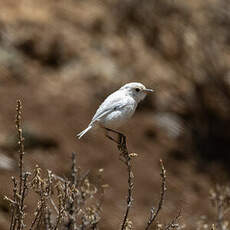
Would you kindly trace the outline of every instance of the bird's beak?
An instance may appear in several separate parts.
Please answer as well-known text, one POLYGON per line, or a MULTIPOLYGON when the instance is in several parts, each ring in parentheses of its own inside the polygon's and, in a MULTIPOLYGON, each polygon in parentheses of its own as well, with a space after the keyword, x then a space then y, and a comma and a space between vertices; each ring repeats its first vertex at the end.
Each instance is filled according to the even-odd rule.
POLYGON ((156 91, 155 90, 149 89, 144 89, 144 92, 148 93, 152 93, 156 91))

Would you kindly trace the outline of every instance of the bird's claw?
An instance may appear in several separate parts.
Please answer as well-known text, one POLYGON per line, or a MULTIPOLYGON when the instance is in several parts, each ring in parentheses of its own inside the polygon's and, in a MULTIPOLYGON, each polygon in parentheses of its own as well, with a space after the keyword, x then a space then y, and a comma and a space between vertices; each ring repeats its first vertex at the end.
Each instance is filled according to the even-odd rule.
POLYGON ((117 144, 118 150, 121 151, 126 148, 126 139, 125 135, 124 135, 121 133, 111 129, 107 128, 106 129, 107 131, 112 132, 118 135, 118 140, 116 140, 112 137, 107 134, 106 135, 107 139, 108 138, 117 144))

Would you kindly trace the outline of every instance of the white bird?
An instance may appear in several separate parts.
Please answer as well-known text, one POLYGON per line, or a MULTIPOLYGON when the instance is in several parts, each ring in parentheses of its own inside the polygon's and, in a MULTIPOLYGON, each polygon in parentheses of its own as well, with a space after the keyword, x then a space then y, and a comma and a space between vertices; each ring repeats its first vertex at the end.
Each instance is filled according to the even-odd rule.
POLYGON ((100 105, 92 119, 87 128, 78 134, 76 136, 80 139, 84 135, 90 130, 95 128, 99 126, 106 129, 112 129, 117 128, 123 125, 134 113, 139 102, 144 99, 148 92, 155 92, 151 89, 147 89, 143 84, 136 82, 131 82, 133 83, 128 83, 123 86, 119 89, 107 97, 101 105, 100 105))

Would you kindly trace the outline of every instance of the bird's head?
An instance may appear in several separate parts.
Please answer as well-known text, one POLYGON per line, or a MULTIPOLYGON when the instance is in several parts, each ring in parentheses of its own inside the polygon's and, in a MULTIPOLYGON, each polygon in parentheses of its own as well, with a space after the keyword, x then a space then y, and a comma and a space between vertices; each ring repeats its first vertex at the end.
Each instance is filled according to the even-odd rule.
POLYGON ((147 93, 151 93, 155 91, 151 89, 147 89, 143 84, 136 82, 131 82, 133 83, 128 83, 121 87, 120 90, 124 90, 130 95, 138 102, 139 102, 144 99, 147 93))

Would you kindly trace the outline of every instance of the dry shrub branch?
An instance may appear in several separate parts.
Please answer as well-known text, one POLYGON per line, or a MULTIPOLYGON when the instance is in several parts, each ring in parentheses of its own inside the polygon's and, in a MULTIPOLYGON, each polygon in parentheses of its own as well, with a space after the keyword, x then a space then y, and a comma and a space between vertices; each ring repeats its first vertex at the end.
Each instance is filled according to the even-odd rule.
POLYGON ((147 225, 145 229, 146 230, 148 230, 159 214, 161 209, 163 205, 164 199, 166 188, 166 171, 164 167, 163 162, 164 161, 160 160, 161 170, 161 174, 160 174, 162 179, 161 188, 160 198, 157 209, 156 211, 153 205, 152 209, 151 207, 150 215, 147 225))
MULTIPOLYGON (((72 152, 72 165, 68 178, 61 177, 48 170, 42 170, 37 164, 32 173, 28 172, 24 170, 24 142, 22 126, 22 103, 18 99, 16 109, 16 128, 18 136, 19 156, 19 174, 18 178, 12 176, 13 188, 12 198, 4 197, 9 202, 11 209, 10 230, 20 230, 27 229, 32 230, 36 229, 55 230, 76 230, 99 229, 99 223, 101 219, 101 207, 103 202, 104 188, 105 186, 100 183, 96 185, 92 183, 89 178, 89 171, 82 173, 77 164, 77 154, 72 152), (26 206, 26 197, 33 192, 37 195, 37 202, 34 211, 33 219, 29 222, 26 217, 28 213, 26 206)), ((118 136, 118 141, 107 135, 108 138, 116 142, 120 155, 120 159, 126 166, 128 173, 127 179, 128 185, 127 199, 125 211, 121 226, 121 230, 129 230, 134 229, 134 223, 129 218, 131 208, 133 203, 134 177, 132 167, 132 159, 138 155, 134 153, 129 153, 127 146, 126 138, 123 134, 110 130, 108 131, 113 132, 118 136)), ((208 224, 201 220, 198 225, 197 230, 203 230, 210 226, 209 229, 228 230, 229 222, 227 218, 230 208, 230 191, 229 187, 223 186, 216 186, 216 188, 210 191, 210 199, 213 207, 216 211, 216 218, 215 223, 208 224)), ((166 190, 166 171, 162 160, 160 160, 161 175, 161 186, 160 197, 157 206, 152 206, 148 220, 144 229, 147 230, 153 229, 162 230, 180 229, 185 228, 179 222, 181 211, 167 224, 160 224, 158 218, 164 205, 166 190)), ((98 181, 102 175, 100 174, 104 170, 99 170, 98 181)))
MULTIPOLYGON (((120 160, 126 165, 128 173, 128 190, 127 203, 124 217, 122 222, 121 229, 122 230, 129 230, 133 229, 133 225, 132 221, 128 219, 129 212, 133 202, 134 177, 132 170, 132 158, 137 156, 137 154, 135 153, 129 153, 127 146, 126 137, 126 136, 119 132, 109 129, 106 130, 114 133, 118 135, 118 141, 111 137, 112 136, 107 135, 108 138, 116 143, 117 143, 118 150, 120 151, 120 160)), ((145 228, 145 230, 148 230, 155 222, 163 206, 164 199, 166 190, 166 171, 162 160, 160 160, 161 171, 160 175, 162 180, 161 181, 161 187, 160 198, 156 211, 154 206, 151 208, 150 215, 149 219, 145 228)), ((172 228, 179 227, 179 224, 176 223, 178 220, 180 216, 180 211, 177 216, 164 228, 168 230, 172 228)))
POLYGON ((127 229, 131 229, 132 225, 131 221, 128 220, 128 218, 129 212, 133 202, 133 197, 134 181, 133 183, 134 176, 132 171, 131 158, 133 155, 128 152, 126 141, 126 137, 122 134, 119 133, 120 137, 119 138, 120 142, 118 144, 118 148, 120 152, 120 158, 125 164, 127 168, 128 174, 128 189, 127 204, 125 213, 124 218, 122 222, 121 230, 127 229))
POLYGON ((103 185, 95 185, 90 182, 88 172, 84 173, 80 173, 80 168, 77 167, 76 160, 76 154, 72 152, 72 166, 69 178, 63 178, 54 174, 51 170, 43 171, 37 164, 32 173, 24 171, 24 142, 22 126, 22 104, 20 100, 18 100, 16 110, 16 127, 18 136, 19 152, 19 178, 12 177, 13 185, 13 194, 12 198, 6 197, 4 198, 10 203, 11 211, 10 230, 20 230, 27 229, 31 230, 36 229, 54 230, 61 229, 75 230, 92 229, 97 229, 98 222, 100 221, 101 206, 104 192, 103 189, 103 185), (26 217, 27 212, 25 203, 27 196, 32 193, 37 194, 37 204, 34 210, 34 214, 33 219, 29 223, 26 217))

